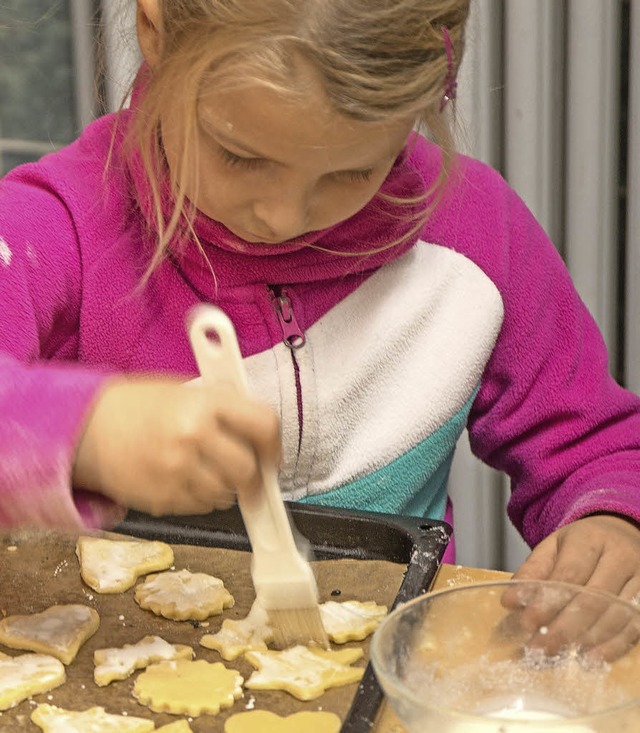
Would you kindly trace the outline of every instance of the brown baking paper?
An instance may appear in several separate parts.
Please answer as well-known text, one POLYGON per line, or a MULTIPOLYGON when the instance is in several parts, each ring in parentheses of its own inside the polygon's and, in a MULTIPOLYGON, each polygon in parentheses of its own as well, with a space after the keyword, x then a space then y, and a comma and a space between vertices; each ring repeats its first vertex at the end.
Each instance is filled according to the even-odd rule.
MULTIPOLYGON (((124 713, 153 720, 157 727, 187 716, 154 713, 133 698, 131 692, 137 672, 126 680, 112 682, 108 687, 98 687, 93 680, 93 651, 100 648, 117 647, 137 642, 145 635, 159 635, 170 643, 188 644, 193 647, 197 659, 224 663, 228 668, 237 669, 246 681, 254 669, 241 658, 227 663, 216 651, 203 648, 197 643, 204 634, 217 632, 225 618, 239 619, 246 616, 255 597, 249 570, 250 556, 248 552, 173 544, 176 569, 186 568, 193 572, 205 572, 221 578, 235 599, 235 605, 218 616, 209 617, 208 625, 163 619, 135 604, 132 588, 121 594, 98 594, 82 582, 75 552, 76 537, 49 532, 16 532, 0 534, 0 615, 37 613, 54 604, 82 603, 96 609, 101 619, 100 629, 80 650, 76 658, 67 668, 67 681, 63 686, 25 701, 13 709, 0 714, 0 731, 39 731, 29 718, 37 703, 47 702, 67 709, 82 710, 98 705, 115 715, 124 713)), ((399 589, 406 566, 385 561, 342 559, 313 562, 322 601, 373 601, 390 607, 399 589)), ((244 697, 216 716, 205 715, 189 720, 194 732, 223 731, 225 719, 234 713, 252 709, 266 709, 284 716, 299 711, 325 710, 335 712, 343 721, 351 704, 357 685, 329 690, 313 701, 303 702, 282 691, 244 691, 244 697)), ((366 666, 370 640, 332 647, 362 646, 366 655, 353 666, 366 666)), ((0 646, 0 651, 12 656, 22 653, 0 646)))

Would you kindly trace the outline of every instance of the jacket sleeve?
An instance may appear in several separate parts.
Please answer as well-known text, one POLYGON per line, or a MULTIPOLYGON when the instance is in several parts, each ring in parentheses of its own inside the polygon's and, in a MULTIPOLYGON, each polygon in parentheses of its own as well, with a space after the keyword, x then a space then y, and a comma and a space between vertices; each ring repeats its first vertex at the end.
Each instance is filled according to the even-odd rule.
POLYGON ((513 489, 508 508, 509 516, 531 546, 562 525, 594 512, 618 513, 640 521, 640 398, 620 387, 609 373, 607 351, 597 326, 581 300, 558 253, 525 205, 495 172, 485 170, 468 190, 471 206, 477 263, 489 274, 503 296, 504 322, 491 358, 487 366, 468 422, 472 448, 483 461, 510 475, 513 489))
POLYGON ((81 262, 73 221, 66 207, 37 172, 37 166, 22 166, 0 182, 0 526, 17 525, 75 527, 109 524, 122 516, 122 510, 100 496, 73 490, 71 484, 72 462, 83 425, 106 375, 78 366, 78 326, 81 298, 81 262))

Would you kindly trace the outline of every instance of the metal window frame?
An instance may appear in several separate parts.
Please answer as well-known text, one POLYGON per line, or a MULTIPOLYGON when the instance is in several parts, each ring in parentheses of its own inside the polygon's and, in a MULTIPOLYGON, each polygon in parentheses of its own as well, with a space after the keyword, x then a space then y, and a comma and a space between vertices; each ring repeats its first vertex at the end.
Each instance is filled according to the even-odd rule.
MULTIPOLYGON (((93 119, 100 110, 97 80, 96 46, 95 39, 100 6, 98 0, 69 0, 72 46, 74 113, 77 128, 81 129, 93 119)), ((0 166, 3 161, 3 155, 7 153, 39 157, 62 147, 67 143, 61 141, 37 139, 28 139, 3 137, 0 129, 0 166)))

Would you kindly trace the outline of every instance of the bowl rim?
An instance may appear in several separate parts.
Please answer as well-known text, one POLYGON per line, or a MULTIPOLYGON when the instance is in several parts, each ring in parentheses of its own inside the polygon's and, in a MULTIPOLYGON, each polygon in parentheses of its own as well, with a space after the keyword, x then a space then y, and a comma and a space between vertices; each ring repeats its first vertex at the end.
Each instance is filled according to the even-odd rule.
MULTIPOLYGON (((442 706, 435 703, 426 703, 403 685, 379 663, 381 656, 379 648, 383 631, 396 618, 409 608, 449 594, 488 588, 504 589, 518 585, 539 586, 544 585, 601 597, 627 607, 640 621, 640 604, 625 600, 608 591, 568 582, 549 579, 524 579, 512 578, 492 581, 474 582, 433 591, 426 591, 422 594, 396 606, 382 621, 376 629, 371 640, 369 653, 371 665, 379 681, 389 704, 394 707, 384 688, 388 687, 409 700, 418 707, 447 714, 452 718, 452 722, 486 723, 487 717, 466 711, 442 706)), ((598 722, 599 718, 640 706, 640 695, 627 701, 587 715, 568 717, 560 722, 575 725, 591 725, 598 722)), ((518 720, 518 725, 524 729, 530 723, 538 727, 531 731, 557 728, 558 720, 534 721, 518 720)), ((506 718, 494 718, 498 722, 514 722, 506 718)))

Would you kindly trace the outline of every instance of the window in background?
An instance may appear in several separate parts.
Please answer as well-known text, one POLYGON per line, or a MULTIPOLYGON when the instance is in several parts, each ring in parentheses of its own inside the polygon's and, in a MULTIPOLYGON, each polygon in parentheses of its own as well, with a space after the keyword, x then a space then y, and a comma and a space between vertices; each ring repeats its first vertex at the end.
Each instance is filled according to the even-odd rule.
POLYGON ((0 173, 4 173, 16 165, 33 160, 70 142, 94 115, 96 110, 94 46, 95 9, 93 0, 6 0, 0 4, 0 140, 0 173))

